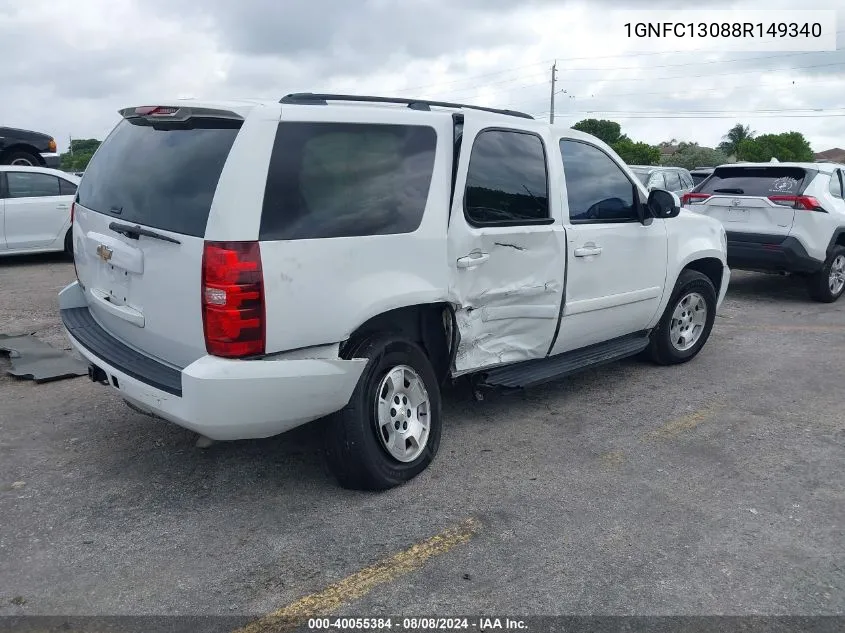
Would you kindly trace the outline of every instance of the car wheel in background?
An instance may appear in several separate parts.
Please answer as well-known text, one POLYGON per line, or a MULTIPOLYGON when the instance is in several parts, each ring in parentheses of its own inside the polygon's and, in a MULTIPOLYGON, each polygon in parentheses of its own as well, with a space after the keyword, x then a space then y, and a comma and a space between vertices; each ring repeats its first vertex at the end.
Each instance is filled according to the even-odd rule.
POLYGON ((808 278, 808 288, 811 298, 817 301, 828 303, 834 302, 842 295, 845 288, 845 247, 835 245, 821 270, 808 278))
POLYGON ((2 163, 4 164, 20 166, 40 166, 41 164, 37 156, 28 152, 22 151, 15 151, 4 156, 2 163))

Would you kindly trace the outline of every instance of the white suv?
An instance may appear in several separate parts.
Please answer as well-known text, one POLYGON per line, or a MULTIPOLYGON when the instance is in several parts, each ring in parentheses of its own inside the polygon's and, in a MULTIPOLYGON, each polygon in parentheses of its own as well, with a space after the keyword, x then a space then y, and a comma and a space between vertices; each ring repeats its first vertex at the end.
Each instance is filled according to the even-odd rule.
POLYGON ((832 302, 839 298, 845 289, 845 201, 843 197, 845 169, 842 165, 819 163, 744 163, 717 167, 711 176, 683 198, 683 204, 691 210, 720 220, 727 229, 729 262, 732 268, 778 272, 788 272, 806 276, 811 296, 818 301, 832 302))
POLYGON ((441 103, 370 97, 300 94, 274 102, 209 103, 190 100, 127 109, 89 164, 76 199, 74 237, 78 280, 60 293, 61 316, 74 347, 91 362, 91 379, 111 385, 132 406, 218 440, 267 437, 324 416, 328 462, 344 487, 385 489, 414 477, 434 459, 441 435, 441 383, 468 374, 477 387, 526 387, 643 351, 664 365, 688 361, 704 346, 729 281, 724 230, 719 222, 681 210, 677 196, 663 190, 649 193, 613 151, 596 138, 517 113, 441 103))

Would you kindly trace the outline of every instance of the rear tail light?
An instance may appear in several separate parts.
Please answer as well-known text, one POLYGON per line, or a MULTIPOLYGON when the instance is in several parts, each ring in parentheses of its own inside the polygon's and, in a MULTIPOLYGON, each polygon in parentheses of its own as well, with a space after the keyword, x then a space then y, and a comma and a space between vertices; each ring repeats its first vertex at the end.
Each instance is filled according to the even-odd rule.
POLYGON ((702 203, 707 200, 710 196, 710 194, 698 193, 687 193, 682 196, 682 206, 694 204, 698 204, 702 203))
POLYGON ((206 348, 209 354, 222 357, 235 358, 264 354, 265 349, 265 312, 262 269, 259 242, 205 242, 202 267, 202 311, 206 348))
POLYGON ((143 106, 135 108, 135 114, 142 116, 172 116, 177 112, 179 108, 162 106, 143 106))
POLYGON ((825 212, 820 203, 815 197, 809 196, 781 195, 768 196, 769 200, 777 205, 790 207, 795 209, 825 212))
MULTIPOLYGON (((73 242, 73 230, 75 211, 75 201, 71 203, 70 212, 70 222, 71 242, 73 242)), ((75 275, 78 282, 79 281, 79 277, 76 263, 75 248, 72 254, 75 275)))

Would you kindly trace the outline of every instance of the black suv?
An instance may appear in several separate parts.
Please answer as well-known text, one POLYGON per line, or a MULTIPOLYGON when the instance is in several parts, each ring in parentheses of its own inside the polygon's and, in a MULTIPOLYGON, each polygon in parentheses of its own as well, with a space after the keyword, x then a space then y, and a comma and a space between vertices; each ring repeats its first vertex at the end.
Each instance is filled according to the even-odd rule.
POLYGON ((38 132, 6 127, 0 127, 0 165, 39 166, 53 168, 58 168, 60 163, 60 157, 57 151, 56 141, 52 136, 38 132))

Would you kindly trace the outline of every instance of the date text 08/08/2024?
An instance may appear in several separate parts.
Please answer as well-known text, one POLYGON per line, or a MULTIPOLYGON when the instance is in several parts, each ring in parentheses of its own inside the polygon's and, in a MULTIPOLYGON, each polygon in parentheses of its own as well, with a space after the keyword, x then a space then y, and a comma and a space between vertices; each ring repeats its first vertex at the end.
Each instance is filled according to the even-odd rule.
POLYGON ((783 38, 821 38, 823 31, 822 25, 818 23, 791 23, 781 22, 777 23, 729 22, 643 22, 633 23, 629 22, 624 24, 627 38, 783 38))
POLYGON ((514 618, 481 617, 473 618, 460 617, 452 618, 426 617, 415 617, 393 618, 387 617, 365 618, 310 618, 307 624, 310 631, 329 630, 390 630, 394 628, 401 630, 417 631, 422 630, 475 630, 479 631, 502 630, 527 630, 527 624, 522 620, 514 618))

